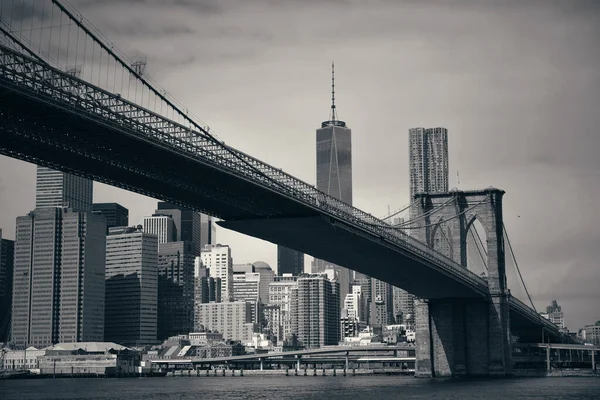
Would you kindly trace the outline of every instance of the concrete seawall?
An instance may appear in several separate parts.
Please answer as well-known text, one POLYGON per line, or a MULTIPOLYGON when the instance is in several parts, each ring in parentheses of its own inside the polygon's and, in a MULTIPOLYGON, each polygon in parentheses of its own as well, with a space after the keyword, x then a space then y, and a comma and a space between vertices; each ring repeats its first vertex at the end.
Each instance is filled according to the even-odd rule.
POLYGON ((256 376, 348 376, 356 376, 381 374, 398 375, 402 374, 411 375, 415 372, 408 370, 403 370, 399 368, 391 368, 372 370, 374 369, 348 369, 348 370, 337 368, 339 369, 302 369, 298 370, 294 369, 258 370, 221 369, 207 370, 182 370, 170 372, 166 376, 187 377, 233 377, 256 376))

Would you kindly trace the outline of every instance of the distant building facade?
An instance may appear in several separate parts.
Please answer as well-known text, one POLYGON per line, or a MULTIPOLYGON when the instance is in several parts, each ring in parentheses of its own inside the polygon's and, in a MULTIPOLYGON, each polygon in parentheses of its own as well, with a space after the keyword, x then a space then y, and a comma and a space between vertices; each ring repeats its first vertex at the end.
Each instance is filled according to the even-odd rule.
POLYGON ((216 244, 218 245, 209 245, 202 249, 200 258, 203 266, 209 270, 209 276, 215 279, 220 279, 221 283, 221 297, 222 301, 231 301, 233 297, 233 261, 230 247, 227 245, 216 244))
POLYGON ((10 326, 12 302, 13 272, 14 250, 14 241, 2 238, 2 231, 0 228, 0 343, 7 341, 10 335, 10 326))
POLYGON ((196 255, 196 243, 189 241, 179 241, 161 244, 158 253, 158 302, 157 339, 162 341, 169 337, 181 334, 186 334, 192 331, 194 326, 194 295, 195 289, 194 266, 196 255))
POLYGON ((304 273, 304 254, 295 250, 279 245, 277 247, 277 274, 282 275, 287 273, 292 274, 297 276, 304 273))
POLYGON ((146 233, 134 227, 110 228, 106 243, 106 292, 105 315, 105 340, 130 346, 153 344, 157 341, 158 261, 158 240, 157 235, 146 233))

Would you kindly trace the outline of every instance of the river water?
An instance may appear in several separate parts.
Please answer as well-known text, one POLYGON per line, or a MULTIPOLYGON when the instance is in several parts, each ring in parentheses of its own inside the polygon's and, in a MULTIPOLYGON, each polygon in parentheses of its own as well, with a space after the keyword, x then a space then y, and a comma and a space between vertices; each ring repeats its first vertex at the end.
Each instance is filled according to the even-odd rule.
POLYGON ((0 400, 53 399, 142 399, 146 400, 217 399, 235 400, 240 399, 325 399, 329 400, 342 399, 348 400, 419 399, 435 400, 440 399, 478 399, 495 400, 544 399, 569 400, 573 399, 600 400, 600 378, 531 378, 463 381, 440 381, 402 376, 311 377, 256 376, 250 377, 179 377, 115 379, 29 379, 0 381, 0 400))

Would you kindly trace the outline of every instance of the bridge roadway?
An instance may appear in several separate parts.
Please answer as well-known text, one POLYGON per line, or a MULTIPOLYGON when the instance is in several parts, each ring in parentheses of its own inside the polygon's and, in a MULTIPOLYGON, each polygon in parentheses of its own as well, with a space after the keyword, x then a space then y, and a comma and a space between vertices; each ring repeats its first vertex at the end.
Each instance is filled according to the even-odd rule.
MULTIPOLYGON (((0 154, 83 176, 101 182, 184 206, 222 219, 221 226, 306 253, 355 270, 404 289, 424 299, 487 299, 488 288, 485 280, 422 243, 386 225, 383 221, 318 191, 312 186, 235 149, 216 142, 203 133, 178 124, 102 89, 8 48, 0 45, 0 154)), ((521 306, 510 308, 530 328, 538 327, 541 319, 521 306)))
MULTIPOLYGON (((361 353, 367 357, 375 352, 384 352, 415 351, 415 346, 396 346, 373 345, 369 346, 344 346, 326 347, 315 349, 293 351, 281 352, 252 354, 237 356, 214 358, 199 358, 148 360, 155 364, 166 364, 170 365, 202 363, 203 364, 210 364, 230 362, 255 361, 267 359, 278 360, 276 359, 287 360, 296 360, 298 356, 303 357, 311 357, 322 355, 330 355, 335 354, 348 355, 352 353, 361 353)), ((406 361, 414 361, 416 357, 394 357, 394 359, 399 358, 406 359, 406 361)), ((314 358, 318 361, 321 358, 314 358)))

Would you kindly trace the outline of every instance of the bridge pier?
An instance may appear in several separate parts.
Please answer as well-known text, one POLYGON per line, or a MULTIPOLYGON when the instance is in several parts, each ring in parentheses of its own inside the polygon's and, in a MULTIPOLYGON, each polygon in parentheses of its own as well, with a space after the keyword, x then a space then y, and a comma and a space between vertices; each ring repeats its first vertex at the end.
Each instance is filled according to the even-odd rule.
POLYGON ((512 373, 512 354, 510 342, 509 307, 510 293, 507 288, 502 210, 503 191, 491 188, 482 191, 458 192, 435 194, 419 194, 415 196, 418 204, 418 213, 421 217, 420 228, 415 231, 415 237, 454 260, 458 266, 467 269, 467 239, 475 221, 479 221, 484 228, 487 253, 485 278, 489 289, 481 298, 440 298, 415 301, 416 333, 416 376, 430 377, 483 376, 506 376, 512 373))
POLYGON ((415 305, 416 327, 416 367, 415 376, 420 377, 498 376, 505 376, 511 373, 512 366, 508 317, 508 298, 491 298, 489 304, 484 301, 444 300, 417 301, 415 305))

